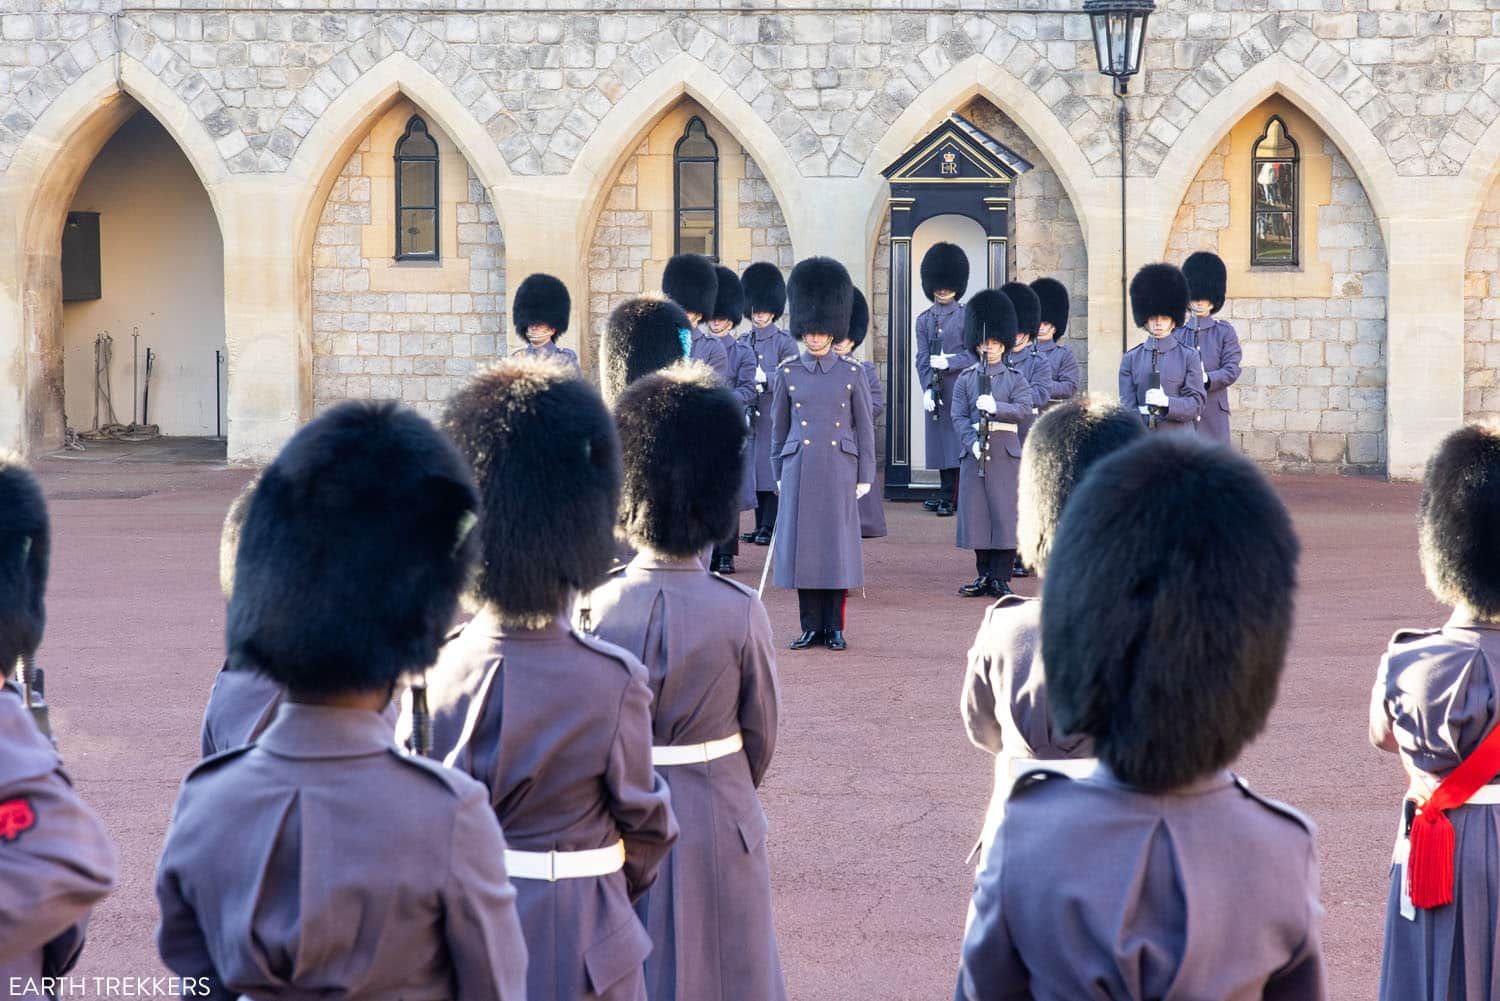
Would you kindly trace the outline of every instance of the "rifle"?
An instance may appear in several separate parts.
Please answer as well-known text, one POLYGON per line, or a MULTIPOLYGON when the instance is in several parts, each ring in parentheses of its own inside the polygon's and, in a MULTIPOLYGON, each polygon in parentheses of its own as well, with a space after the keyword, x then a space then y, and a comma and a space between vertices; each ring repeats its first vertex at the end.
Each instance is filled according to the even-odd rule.
MULTIPOLYGON (((935 421, 939 420, 938 407, 942 402, 942 371, 934 367, 930 369, 928 388, 932 393, 936 405, 932 413, 932 419, 935 421)), ((942 333, 940 323, 935 323, 935 334, 929 341, 929 359, 945 354, 942 348, 942 333)))
MULTIPOLYGON (((982 480, 986 476, 986 468, 990 457, 991 437, 990 427, 992 415, 980 410, 980 428, 981 454, 978 474, 982 480)), ((984 369, 985 361, 981 358, 977 384, 979 396, 991 394, 993 386, 992 376, 984 369)))
MULTIPOLYGON (((1151 375, 1148 389, 1161 389, 1161 383, 1159 368, 1159 354, 1154 343, 1156 339, 1148 333, 1148 337, 1152 342, 1150 346, 1151 364, 1151 375)), ((1162 410, 1159 406, 1148 405, 1145 409, 1148 416, 1148 429, 1157 430, 1162 410)))
POLYGON ((45 680, 43 670, 35 666, 33 655, 22 655, 17 664, 17 672, 22 691, 23 701, 39 730, 55 746, 56 740, 50 725, 49 708, 44 695, 45 680))

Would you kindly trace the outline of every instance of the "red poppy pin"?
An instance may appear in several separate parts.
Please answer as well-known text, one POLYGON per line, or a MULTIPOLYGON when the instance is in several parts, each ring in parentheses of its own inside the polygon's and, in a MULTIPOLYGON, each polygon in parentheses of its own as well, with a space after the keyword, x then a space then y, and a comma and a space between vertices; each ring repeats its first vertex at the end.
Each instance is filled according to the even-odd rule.
POLYGON ((23 797, 0 802, 0 842, 12 843, 18 840, 22 834, 34 828, 36 821, 35 813, 28 799, 23 797))

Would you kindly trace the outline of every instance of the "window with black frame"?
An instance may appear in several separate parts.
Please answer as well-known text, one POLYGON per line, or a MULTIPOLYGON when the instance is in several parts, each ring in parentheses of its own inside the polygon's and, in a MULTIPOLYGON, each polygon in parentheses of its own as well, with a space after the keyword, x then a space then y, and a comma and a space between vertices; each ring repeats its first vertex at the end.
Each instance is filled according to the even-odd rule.
POLYGON ((1251 266, 1297 266, 1300 262, 1298 200, 1300 158, 1297 144, 1279 116, 1272 116, 1252 149, 1252 191, 1251 266))
POLYGON ((689 122, 674 151, 674 206, 676 221, 674 252, 702 254, 718 260, 718 210, 719 206, 718 167, 719 160, 717 146, 709 136, 702 120, 695 116, 689 122))
POLYGON ((395 145, 396 261, 422 260, 433 261, 438 259, 439 214, 438 209, 438 178, 439 154, 437 142, 429 133, 426 122, 415 114, 408 122, 404 133, 395 145))

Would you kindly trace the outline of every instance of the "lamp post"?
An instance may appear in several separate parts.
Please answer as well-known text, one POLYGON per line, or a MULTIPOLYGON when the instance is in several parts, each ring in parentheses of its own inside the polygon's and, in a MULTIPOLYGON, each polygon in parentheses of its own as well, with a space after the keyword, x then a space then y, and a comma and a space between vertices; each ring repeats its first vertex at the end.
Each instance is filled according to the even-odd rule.
POLYGON ((1090 19, 1099 71, 1113 80, 1114 93, 1118 100, 1118 122, 1120 146, 1121 291, 1122 351, 1128 348, 1128 287, 1126 197, 1127 172, 1126 167, 1127 128, 1128 122, 1126 96, 1129 78, 1139 72, 1146 34, 1147 21, 1154 10, 1154 0, 1084 0, 1083 9, 1090 19))

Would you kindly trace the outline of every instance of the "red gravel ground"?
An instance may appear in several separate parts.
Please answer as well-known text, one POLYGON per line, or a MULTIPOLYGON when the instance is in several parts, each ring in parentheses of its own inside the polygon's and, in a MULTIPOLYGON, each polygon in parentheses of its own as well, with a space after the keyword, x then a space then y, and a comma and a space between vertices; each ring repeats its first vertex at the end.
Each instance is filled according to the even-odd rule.
MULTIPOLYGON (((783 735, 766 786, 783 961, 794 1001, 949 998, 972 872, 965 858, 978 829, 990 779, 989 761, 966 743, 956 711, 965 653, 985 603, 956 597, 953 588, 973 575, 970 556, 951 547, 953 523, 894 503, 887 506, 892 536, 866 548, 868 591, 849 600, 849 652, 782 654, 783 735)), ((65 758, 81 793, 105 816, 121 848, 120 888, 96 913, 79 976, 155 975, 153 871, 178 782, 196 758, 201 709, 221 658, 223 614, 216 573, 217 536, 224 510, 250 473, 206 467, 43 461, 38 466, 52 501, 55 541, 48 635, 40 654, 65 758)), ((1356 479, 1281 477, 1276 484, 1295 514, 1304 545, 1297 631, 1289 670, 1268 732, 1246 755, 1239 768, 1257 788, 1309 811, 1320 826, 1326 947, 1334 999, 1369 998, 1375 991, 1389 852, 1403 783, 1396 762, 1371 749, 1365 737, 1367 701, 1375 664, 1394 627, 1439 623, 1445 613, 1423 591, 1415 553, 1415 487, 1356 479)), ((767 604, 782 642, 796 634, 795 595, 770 589, 767 604)), ((738 579, 755 584, 764 550, 746 546, 738 579)))

